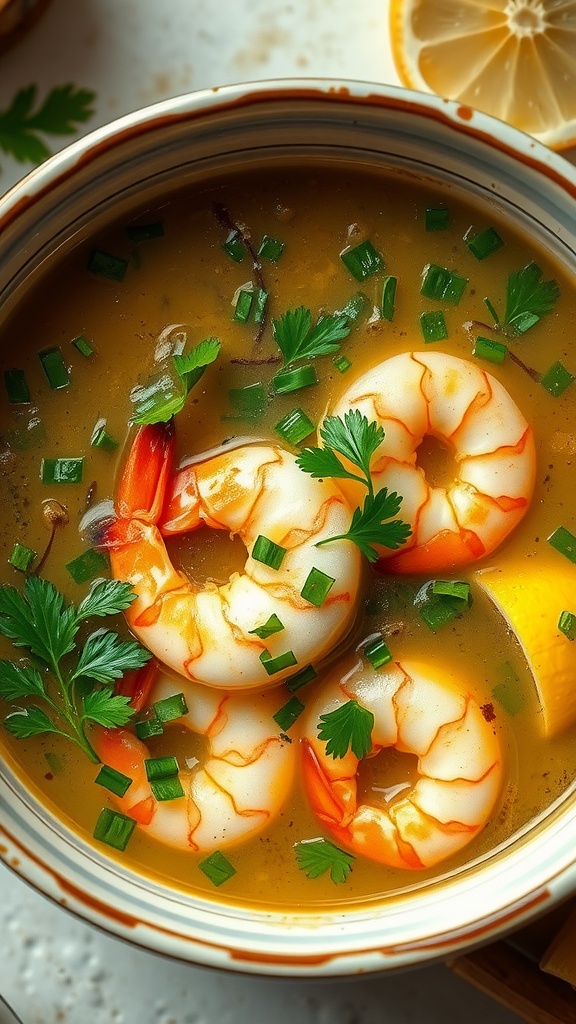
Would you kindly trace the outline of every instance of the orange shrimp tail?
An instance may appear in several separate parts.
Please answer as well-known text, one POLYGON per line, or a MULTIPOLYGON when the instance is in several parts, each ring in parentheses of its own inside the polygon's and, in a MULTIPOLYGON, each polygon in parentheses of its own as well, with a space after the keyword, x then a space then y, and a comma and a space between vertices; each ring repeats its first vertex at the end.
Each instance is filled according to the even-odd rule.
POLYGON ((155 524, 160 517, 169 476, 172 466, 174 453, 175 435, 173 423, 171 421, 139 427, 131 447, 118 487, 116 501, 116 512, 121 519, 135 518, 145 522, 155 524))
POLYGON ((149 702, 149 697, 160 672, 158 663, 152 658, 147 664, 140 669, 126 672, 122 678, 117 681, 114 692, 118 695, 130 697, 130 706, 140 712, 149 702))
POLYGON ((191 465, 182 468, 173 476, 168 487, 160 524, 161 531, 163 535, 177 534, 193 530, 204 524, 204 519, 199 516, 200 506, 196 467, 191 465))
POLYGON ((389 572, 403 574, 444 571, 466 565, 487 553, 484 544, 473 531, 463 530, 458 533, 446 531, 435 536, 428 543, 403 550, 399 554, 379 560, 376 567, 381 572, 389 572))
POLYGON ((331 827, 341 825, 343 816, 343 810, 341 805, 335 797, 331 783, 325 774, 313 749, 308 742, 304 739, 302 766, 303 776, 311 807, 320 819, 328 823, 331 827))

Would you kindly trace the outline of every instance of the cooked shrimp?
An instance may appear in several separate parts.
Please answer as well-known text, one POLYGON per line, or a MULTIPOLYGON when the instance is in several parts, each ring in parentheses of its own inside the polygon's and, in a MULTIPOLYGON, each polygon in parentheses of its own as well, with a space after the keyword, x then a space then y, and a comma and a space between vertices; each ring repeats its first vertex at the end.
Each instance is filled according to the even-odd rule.
POLYGON ((147 778, 145 762, 151 755, 147 746, 126 728, 95 730, 94 745, 102 761, 133 780, 124 797, 111 796, 121 811, 136 820, 149 836, 164 844, 203 853, 247 839, 262 830, 280 813, 293 783, 296 745, 283 738, 272 717, 286 699, 278 690, 259 694, 233 694, 160 674, 150 694, 151 703, 180 692, 184 693, 189 712, 165 729, 168 737, 170 730, 182 726, 206 740, 206 756, 192 767, 180 766, 179 777, 185 797, 160 802, 154 797, 147 778))
MULTIPOLYGON (((444 571, 463 566, 492 552, 521 520, 529 505, 535 483, 536 461, 533 431, 507 391, 493 376, 466 360, 438 352, 409 352, 389 358, 358 378, 341 398, 331 412, 341 416, 350 409, 357 409, 382 426, 386 435, 373 460, 371 470, 376 490, 385 487, 402 495, 401 518, 410 524, 413 533, 399 551, 392 553, 386 548, 378 548, 387 570, 403 573, 444 571), (417 450, 426 434, 438 439, 451 449, 456 464, 457 474, 447 487, 432 486, 417 463, 417 450)), ((356 505, 363 500, 354 481, 342 480, 342 488, 356 505)))
POLYGON ((306 788, 312 808, 337 841, 357 853, 387 865, 417 870, 428 868, 461 850, 485 826, 496 802, 502 783, 502 761, 498 741, 472 695, 440 669, 415 662, 401 662, 376 671, 359 662, 347 675, 332 674, 307 712, 303 728, 303 769, 306 788), (318 720, 353 699, 374 715, 370 757, 387 747, 418 756, 417 782, 391 787, 388 801, 378 796, 358 802, 358 759, 351 749, 339 761, 326 754, 326 743, 318 738, 318 720))
POLYGON ((105 531, 114 577, 132 584, 138 596, 125 614, 132 630, 157 658, 184 677, 223 689, 262 689, 325 657, 347 633, 355 616, 360 594, 361 565, 358 549, 347 540, 316 548, 317 541, 346 531, 352 514, 345 498, 333 481, 315 481, 300 471, 292 454, 273 444, 246 444, 184 467, 174 477, 167 496, 166 489, 172 468, 173 432, 163 424, 138 430, 119 488, 116 503, 117 520, 105 531), (243 573, 234 573, 222 586, 210 581, 202 587, 173 567, 162 535, 193 530, 203 525, 228 532, 241 538, 249 552, 243 573), (286 550, 277 569, 252 557, 259 535, 286 550), (301 593, 313 569, 326 576, 330 589, 319 607, 301 593), (274 616, 276 631, 262 639, 255 633, 274 616))

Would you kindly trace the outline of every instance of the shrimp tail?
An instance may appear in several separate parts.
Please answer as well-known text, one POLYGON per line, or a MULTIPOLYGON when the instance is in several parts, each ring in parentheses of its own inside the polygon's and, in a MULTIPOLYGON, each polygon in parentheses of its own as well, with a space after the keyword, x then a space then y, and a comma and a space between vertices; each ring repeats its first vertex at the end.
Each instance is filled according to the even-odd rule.
POLYGON ((156 524, 160 517, 174 456, 175 436, 173 421, 166 423, 158 423, 144 426, 139 428, 132 444, 118 487, 116 501, 116 512, 120 519, 137 519, 148 524, 156 524))
POLYGON ((160 672, 159 664, 152 658, 146 665, 139 669, 127 672, 116 682, 115 693, 120 696, 130 697, 130 706, 139 712, 148 705, 150 696, 160 672))

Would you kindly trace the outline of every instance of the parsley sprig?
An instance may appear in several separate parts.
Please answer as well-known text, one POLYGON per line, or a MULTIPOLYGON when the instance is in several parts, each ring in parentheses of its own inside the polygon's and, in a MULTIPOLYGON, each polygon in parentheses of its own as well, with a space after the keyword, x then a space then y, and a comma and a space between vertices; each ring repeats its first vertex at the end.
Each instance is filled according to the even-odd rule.
POLYGON ((370 467, 372 457, 384 439, 384 429, 374 421, 370 422, 359 410, 349 410, 342 418, 335 416, 327 417, 320 431, 325 448, 309 447, 302 450, 296 460, 301 469, 316 478, 350 479, 358 481, 367 487, 368 492, 362 507, 355 509, 348 533, 320 540, 317 546, 339 539, 348 539, 355 543, 370 562, 378 561, 379 553, 372 545, 378 544, 394 550, 402 546, 411 534, 410 526, 401 520, 392 518, 400 511, 402 497, 395 492, 391 492, 385 487, 375 493, 370 467), (343 455, 360 473, 347 468, 337 455, 343 455))
POLYGON ((333 711, 319 717, 318 734, 319 739, 326 741, 326 754, 335 758, 344 758, 350 749, 359 760, 365 758, 371 750, 372 744, 371 736, 374 723, 374 716, 372 712, 365 708, 356 699, 352 699, 338 707, 333 711))
POLYGON ((312 840, 305 840, 295 844, 295 848, 298 867, 311 879, 317 878, 329 871, 332 882, 340 884, 345 882, 352 869, 352 863, 355 859, 353 855, 345 852, 327 840, 319 838, 312 840))
POLYGON ((350 334, 350 321, 346 315, 328 315, 320 317, 313 327, 311 310, 301 306, 284 314, 273 321, 272 325, 274 338, 283 355, 285 365, 288 366, 301 359, 310 359, 336 352, 340 347, 339 342, 350 334))
POLYGON ((507 283, 506 304, 503 320, 499 317, 492 303, 486 300, 488 307, 495 319, 497 325, 509 336, 513 337, 523 333, 538 322, 542 317, 552 311, 560 295, 559 285, 554 279, 543 281, 543 270, 533 261, 521 269, 510 274, 507 283))
POLYGON ((99 759, 88 738, 87 729, 90 723, 113 727, 125 725, 133 715, 129 697, 115 695, 113 683, 128 670, 142 667, 152 655, 135 641, 123 641, 115 632, 101 628, 88 635, 82 649, 78 649, 78 634, 81 624, 92 618, 101 618, 124 611, 136 597, 130 585, 116 580, 98 581, 77 607, 65 604, 64 597, 49 581, 31 575, 25 581, 23 594, 11 585, 0 585, 0 632, 17 646, 27 649, 32 657, 30 661, 0 660, 0 697, 11 704, 26 698, 34 698, 44 706, 31 703, 12 711, 4 721, 5 726, 15 737, 24 738, 52 732, 75 742, 95 764, 99 759))
POLYGON ((78 124, 83 123, 93 115, 92 105, 96 94, 86 89, 76 89, 71 83, 53 88, 37 110, 33 110, 37 93, 37 85, 31 84, 18 91, 9 107, 0 112, 0 148, 7 154, 12 156, 20 163, 40 163, 50 155, 50 150, 38 133, 53 135, 66 135, 75 133, 78 124))
POLYGON ((135 406, 132 422, 137 425, 143 425, 167 422, 184 408, 190 391, 202 377, 207 367, 217 359, 221 350, 221 343, 216 337, 210 337, 202 341, 187 353, 173 355, 171 367, 150 378, 145 384, 136 386, 132 391, 131 398, 135 406))

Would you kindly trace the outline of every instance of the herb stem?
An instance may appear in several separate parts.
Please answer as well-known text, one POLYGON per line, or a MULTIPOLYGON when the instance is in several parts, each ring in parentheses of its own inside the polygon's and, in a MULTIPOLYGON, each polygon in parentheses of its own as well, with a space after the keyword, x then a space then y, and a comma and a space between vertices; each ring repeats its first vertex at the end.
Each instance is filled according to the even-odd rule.
MULTIPOLYGON (((262 265, 250 238, 241 225, 234 220, 227 207, 219 203, 212 203, 215 216, 220 225, 228 231, 236 232, 239 240, 244 247, 252 262, 254 278, 257 287, 264 292, 268 291, 262 271, 262 265)), ((254 340, 255 346, 261 342, 266 326, 267 315, 265 311, 258 326, 254 340)))
POLYGON ((533 379, 535 382, 540 383, 542 375, 537 371, 525 363, 512 351, 508 348, 508 357, 533 379))

